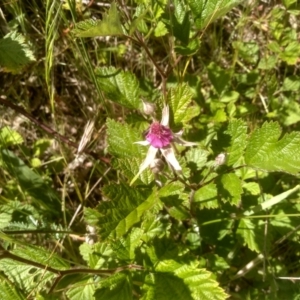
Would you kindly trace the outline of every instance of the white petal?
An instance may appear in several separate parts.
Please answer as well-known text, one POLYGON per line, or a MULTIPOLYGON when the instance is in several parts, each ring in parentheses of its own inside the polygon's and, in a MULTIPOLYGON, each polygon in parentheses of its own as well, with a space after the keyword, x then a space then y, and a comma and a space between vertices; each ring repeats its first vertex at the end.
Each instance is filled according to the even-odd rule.
POLYGON ((130 185, 132 185, 143 171, 152 163, 155 158, 156 154, 158 150, 158 148, 154 148, 153 146, 150 146, 145 159, 141 165, 140 164, 139 171, 135 177, 131 180, 130 185))
POLYGON ((132 143, 135 144, 139 144, 145 146, 147 146, 151 144, 149 142, 145 140, 146 141, 140 141, 132 143))
POLYGON ((174 151, 172 147, 164 147, 166 148, 161 148, 160 150, 167 161, 176 171, 181 171, 182 169, 180 165, 175 156, 174 151))
POLYGON ((177 143, 184 146, 196 146, 199 144, 197 143, 186 141, 176 134, 174 134, 173 137, 174 137, 173 142, 177 143))
POLYGON ((165 105, 162 111, 162 115, 161 124, 164 126, 168 126, 169 124, 169 106, 167 105, 165 105))

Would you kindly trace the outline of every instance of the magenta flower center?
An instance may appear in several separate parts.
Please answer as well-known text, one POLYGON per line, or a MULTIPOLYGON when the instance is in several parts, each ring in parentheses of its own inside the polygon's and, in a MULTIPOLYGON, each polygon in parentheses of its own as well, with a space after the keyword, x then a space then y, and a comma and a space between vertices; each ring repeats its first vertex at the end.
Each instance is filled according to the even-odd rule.
POLYGON ((173 139, 173 135, 171 130, 167 127, 162 125, 158 122, 153 122, 150 127, 149 132, 146 136, 146 139, 153 147, 158 148, 162 148, 169 145, 172 141, 173 139))

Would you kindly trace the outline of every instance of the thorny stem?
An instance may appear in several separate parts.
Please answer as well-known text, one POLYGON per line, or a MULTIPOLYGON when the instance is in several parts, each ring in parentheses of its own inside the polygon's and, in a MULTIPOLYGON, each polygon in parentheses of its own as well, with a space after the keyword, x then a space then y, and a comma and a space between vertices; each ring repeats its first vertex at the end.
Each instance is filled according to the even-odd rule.
POLYGON ((3 248, 0 251, 0 259, 10 259, 29 265, 48 271, 57 275, 57 276, 48 293, 48 294, 52 293, 59 282, 66 275, 82 273, 82 274, 109 275, 117 273, 126 270, 130 269, 141 270, 145 270, 142 266, 131 264, 133 265, 129 265, 120 267, 113 269, 108 269, 104 270, 102 269, 96 270, 97 269, 78 268, 74 268, 65 270, 61 270, 53 268, 45 264, 43 264, 27 259, 21 257, 11 253, 3 248))

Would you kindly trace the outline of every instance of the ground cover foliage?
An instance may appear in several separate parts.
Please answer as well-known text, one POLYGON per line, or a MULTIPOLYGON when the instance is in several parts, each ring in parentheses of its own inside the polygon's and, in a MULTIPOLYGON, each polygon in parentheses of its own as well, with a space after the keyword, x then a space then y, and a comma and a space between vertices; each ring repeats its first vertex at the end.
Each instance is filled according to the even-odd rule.
POLYGON ((64 1, 6 1, 0 8, 0 77, 0 231, 0 299, 163 299, 299 299, 299 233, 300 109, 299 103, 300 77, 300 2, 295 0, 276 1, 200 0, 64 1), (168 122, 175 142, 181 138, 192 143, 175 143, 168 151, 168 157, 162 148, 145 164, 151 147, 135 143, 147 139, 153 118, 163 121, 167 107, 169 111, 168 122))

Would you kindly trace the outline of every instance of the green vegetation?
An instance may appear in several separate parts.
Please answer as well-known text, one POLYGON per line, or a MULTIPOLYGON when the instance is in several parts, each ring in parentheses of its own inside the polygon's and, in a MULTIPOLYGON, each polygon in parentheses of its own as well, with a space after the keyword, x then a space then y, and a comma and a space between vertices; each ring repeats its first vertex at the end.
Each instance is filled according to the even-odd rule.
POLYGON ((118 300, 141 299, 145 300, 234 299, 300 299, 300 243, 299 239, 300 193, 299 177, 300 167, 300 71, 300 3, 296 0, 273 1, 201 0, 59 1, 8 1, 0 7, 0 254, 0 299, 85 299, 118 300))

